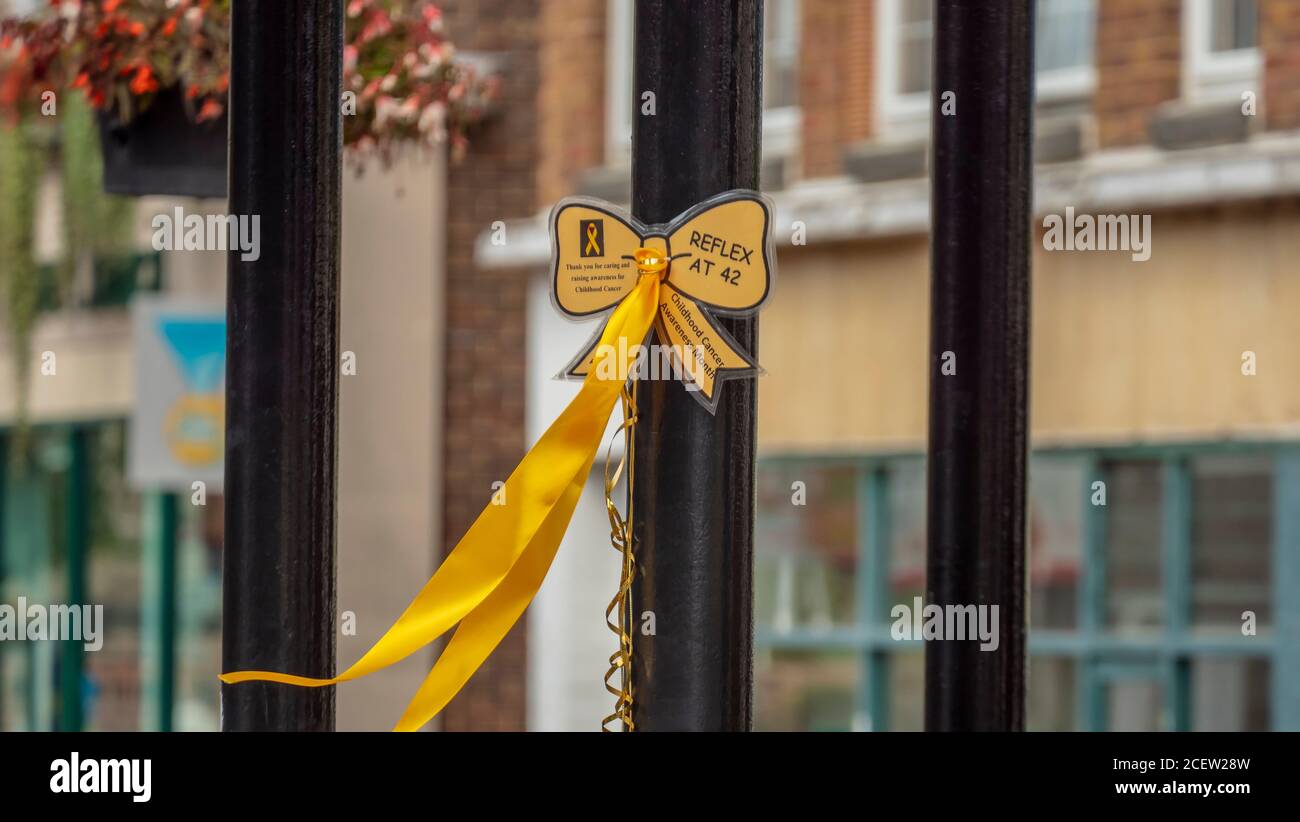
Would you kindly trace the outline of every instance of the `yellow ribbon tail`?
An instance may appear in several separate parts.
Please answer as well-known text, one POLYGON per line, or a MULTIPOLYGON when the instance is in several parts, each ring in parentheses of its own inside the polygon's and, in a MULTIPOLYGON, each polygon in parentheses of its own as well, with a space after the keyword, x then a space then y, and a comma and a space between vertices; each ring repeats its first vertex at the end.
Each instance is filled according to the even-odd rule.
POLYGON ((556 554, 585 484, 581 477, 575 479, 565 493, 565 498, 547 520, 521 556, 519 561, 502 583, 480 606, 462 621, 395 727, 394 731, 416 731, 442 710, 487 658, 522 614, 539 590, 556 554))
POLYGON ((489 504, 402 614, 359 661, 334 678, 316 678, 264 671, 244 671, 221 674, 220 680, 230 685, 248 681, 266 681, 315 688, 359 678, 406 658, 461 623, 397 725, 397 730, 417 730, 442 709, 501 641, 537 593, 571 519, 601 443, 602 437, 639 347, 650 330, 658 305, 659 277, 642 276, 634 290, 616 306, 605 329, 597 356, 624 357, 614 365, 614 375, 604 378, 605 367, 592 368, 577 395, 521 461, 504 485, 502 504, 489 504))

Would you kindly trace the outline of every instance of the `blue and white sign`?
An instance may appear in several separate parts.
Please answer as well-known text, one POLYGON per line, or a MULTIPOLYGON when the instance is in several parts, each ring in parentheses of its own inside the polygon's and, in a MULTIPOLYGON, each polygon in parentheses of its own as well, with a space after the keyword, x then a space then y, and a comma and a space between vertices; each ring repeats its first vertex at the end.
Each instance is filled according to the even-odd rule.
POLYGON ((211 492, 220 490, 223 478, 224 439, 225 317, 223 307, 171 298, 141 295, 133 303, 132 312, 135 353, 135 401, 130 433, 129 474, 133 486, 139 489, 190 492, 195 481, 203 481, 211 492))

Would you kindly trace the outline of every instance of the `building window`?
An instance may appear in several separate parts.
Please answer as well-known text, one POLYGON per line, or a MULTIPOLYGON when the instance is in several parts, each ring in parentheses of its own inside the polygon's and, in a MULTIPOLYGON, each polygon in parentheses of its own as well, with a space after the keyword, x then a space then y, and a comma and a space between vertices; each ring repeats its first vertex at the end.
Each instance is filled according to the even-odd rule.
MULTIPOLYGON (((1028 727, 1033 730, 1243 730, 1288 727, 1296 721, 1275 694, 1274 675, 1289 664, 1274 582, 1288 505, 1276 501, 1300 492, 1297 479, 1277 480, 1282 448, 1202 446, 1162 449, 1036 451, 1030 462, 1029 519, 1029 657, 1028 727), (1249 631, 1242 629, 1246 613, 1254 615, 1249 631)), ((913 606, 926 592, 926 474, 923 456, 804 458, 793 456, 760 460, 755 570, 757 639, 756 728, 791 730, 918 730, 923 727, 924 643, 891 635, 895 605, 913 606)))
MULTIPOLYGON (((797 150, 800 119, 798 104, 800 21, 800 0, 768 0, 764 6, 764 70, 763 153, 768 156, 789 156, 797 150)), ((607 11, 606 103, 607 113, 607 165, 624 165, 630 162, 633 118, 640 107, 640 96, 634 88, 633 54, 634 32, 634 3, 630 0, 608 0, 607 11)))
POLYGON ((1244 91, 1253 90, 1259 75, 1260 65, 1256 0, 1187 0, 1183 6, 1184 95, 1193 100, 1215 100, 1238 99, 1244 91))
POLYGON ((798 0, 768 0, 764 8, 764 70, 763 153, 768 156, 788 157, 797 151, 800 125, 799 99, 800 7, 798 0))
POLYGON ((931 87, 931 54, 933 39, 933 12, 930 0, 899 0, 897 15, 897 43, 898 53, 896 62, 897 74, 896 90, 900 97, 928 93, 931 87))
POLYGON ((928 129, 928 118, 931 83, 931 58, 933 39, 933 10, 930 0, 885 0, 877 5, 876 33, 879 58, 877 80, 881 133, 925 134, 928 129))
MULTIPOLYGON (((925 133, 928 129, 933 45, 933 6, 931 0, 883 0, 878 6, 880 16, 877 22, 878 51, 882 58, 877 73, 882 131, 905 135, 925 133)), ((1090 93, 1095 82, 1093 63, 1095 36, 1095 0, 1038 0, 1035 51, 1038 98, 1048 102, 1085 96, 1090 93)))
POLYGON ((1048 101, 1088 96, 1095 84, 1094 60, 1096 11, 1095 0, 1038 0, 1037 9, 1035 53, 1035 65, 1037 76, 1037 93, 1040 100, 1048 101))

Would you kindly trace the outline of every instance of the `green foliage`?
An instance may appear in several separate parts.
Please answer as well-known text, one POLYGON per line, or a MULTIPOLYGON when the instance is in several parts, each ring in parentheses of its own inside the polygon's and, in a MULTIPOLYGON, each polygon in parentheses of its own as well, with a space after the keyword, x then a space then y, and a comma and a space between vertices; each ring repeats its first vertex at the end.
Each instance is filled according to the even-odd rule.
POLYGON ((17 435, 11 453, 15 463, 21 464, 25 443, 26 413, 29 386, 27 365, 31 362, 31 335, 38 307, 39 285, 33 247, 36 200, 43 164, 39 149, 28 125, 21 122, 13 127, 0 126, 0 295, 4 326, 14 353, 15 375, 15 396, 18 413, 17 435))
POLYGON ((61 167, 65 256, 61 266, 60 296, 65 303, 70 299, 72 281, 79 265, 88 268, 96 257, 127 251, 131 235, 134 202, 128 198, 104 194, 102 186, 102 159, 99 146, 99 133, 93 110, 77 95, 67 95, 61 105, 61 167))
POLYGON ((15 447, 10 451, 16 465, 21 465, 25 454, 29 380, 33 359, 31 338, 39 313, 44 309, 73 304, 73 281, 79 269, 92 277, 95 258, 129 251, 134 208, 132 199, 107 195, 102 191, 102 161, 94 112, 76 95, 66 95, 59 101, 58 140, 52 141, 46 118, 31 114, 12 126, 0 125, 0 321, 13 355, 17 417, 15 447), (45 278, 33 255, 38 192, 43 176, 55 158, 61 171, 63 198, 64 258, 58 267, 57 299, 51 307, 45 278), (51 141, 59 145, 57 155, 52 156, 51 141), (44 291, 47 305, 41 305, 44 291))

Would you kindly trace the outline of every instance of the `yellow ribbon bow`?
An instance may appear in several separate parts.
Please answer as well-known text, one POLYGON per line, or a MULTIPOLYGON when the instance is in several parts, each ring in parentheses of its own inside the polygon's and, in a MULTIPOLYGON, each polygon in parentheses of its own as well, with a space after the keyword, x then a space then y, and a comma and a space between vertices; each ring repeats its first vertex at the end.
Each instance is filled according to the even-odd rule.
MULTIPOLYGON (((577 320, 606 312, 632 292, 638 277, 637 248, 660 253, 665 260, 675 260, 661 288, 655 324, 656 336, 690 390, 711 412, 716 409, 722 380, 754 375, 759 369, 751 355, 717 324, 714 315, 750 315, 757 311, 769 295, 773 278, 770 201, 756 192, 735 189, 701 203, 664 226, 648 226, 596 199, 577 197, 561 200, 551 214, 553 300, 560 313, 577 320)), ((581 379, 589 374, 604 329, 600 330, 566 368, 562 375, 581 379)))
POLYGON ((771 276, 770 204, 759 194, 739 191, 717 197, 689 211, 665 227, 647 227, 599 202, 576 198, 559 202, 551 215, 556 304, 568 317, 590 316, 612 310, 602 328, 566 373, 584 380, 577 395, 520 462, 503 487, 505 505, 488 504, 408 607, 362 658, 334 678, 316 678, 266 671, 244 671, 221 674, 223 683, 265 681, 319 688, 356 679, 398 662, 459 625, 394 729, 416 731, 443 709, 501 641, 537 593, 554 558, 592 468, 605 428, 652 327, 668 343, 698 349, 699 367, 685 367, 709 407, 716 407, 718 381, 736 373, 755 373, 756 365, 706 312, 747 313, 757 309, 769 292, 771 276), (683 263, 671 264, 671 248, 682 248, 683 263))

